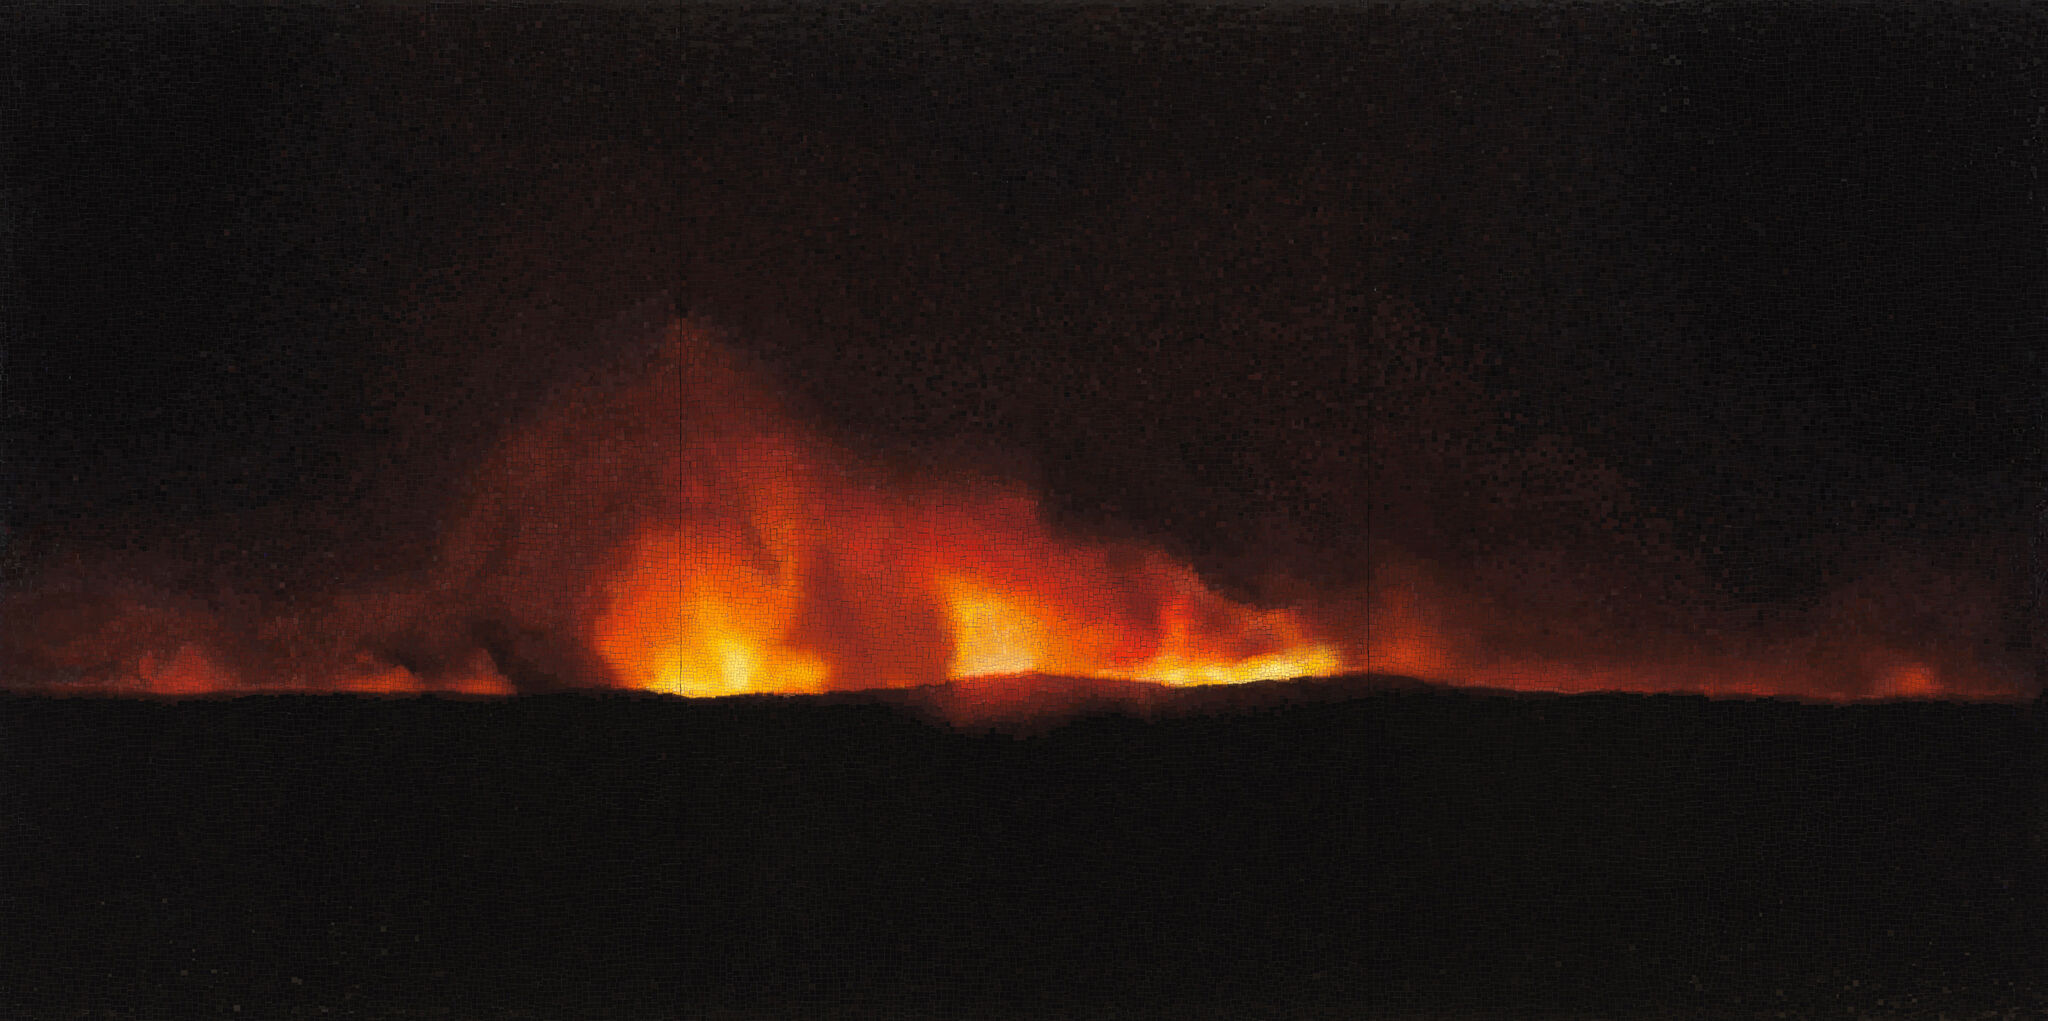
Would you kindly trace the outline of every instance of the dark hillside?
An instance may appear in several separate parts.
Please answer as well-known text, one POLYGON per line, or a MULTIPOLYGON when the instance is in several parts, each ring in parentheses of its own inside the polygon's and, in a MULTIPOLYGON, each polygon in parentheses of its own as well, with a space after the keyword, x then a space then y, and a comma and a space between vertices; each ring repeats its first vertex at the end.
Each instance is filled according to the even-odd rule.
POLYGON ((1238 1004, 1243 1015, 1345 1016, 1532 1009, 1670 1011, 1708 1016, 1917 1015, 2044 1004, 2040 725, 2026 706, 1931 704, 1829 706, 1656 697, 1538 698, 1407 690, 1327 699, 1321 703, 1081 718, 1031 736, 946 731, 887 704, 783 698, 693 702, 640 697, 561 696, 498 701, 266 698, 184 703, 6 698, 0 705, 5 874, 0 991, 30 1017, 105 1008, 127 1017, 249 1011, 258 1016, 690 1016, 723 1004, 750 1016, 1012 1009, 1025 1016, 1177 1016, 1196 1005, 1238 1004))

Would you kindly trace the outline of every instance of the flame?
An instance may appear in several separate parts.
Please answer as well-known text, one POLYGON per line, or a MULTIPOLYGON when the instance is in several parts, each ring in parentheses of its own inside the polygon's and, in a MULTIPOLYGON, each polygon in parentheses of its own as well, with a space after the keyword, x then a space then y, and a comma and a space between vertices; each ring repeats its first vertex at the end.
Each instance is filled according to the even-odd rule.
POLYGON ((823 690, 831 672, 823 659, 802 649, 793 627, 801 596, 800 581, 789 569, 764 569, 741 551, 718 548, 692 536, 655 534, 640 541, 626 569, 612 583, 612 607, 593 627, 593 647, 628 686, 677 695, 700 696, 770 691, 811 692, 823 690))
POLYGON ((773 465, 772 472, 733 472, 753 482, 741 495, 742 511, 727 519, 650 525, 630 543, 619 568, 602 582, 604 607, 591 626, 591 646, 625 686, 678 694, 801 693, 848 687, 908 686, 961 678, 1036 673, 1187 685, 1340 673, 1344 659, 1292 610, 1244 607, 1216 594, 1189 569, 1152 550, 1061 538, 1043 523, 1029 494, 993 481, 971 487, 904 486, 892 492, 846 484, 845 455, 813 443, 800 453, 780 436, 773 444, 743 443, 747 466, 773 465))
MULTIPOLYGON (((1971 602, 1960 589, 1904 607, 1896 582, 1847 591, 1826 614, 1771 637, 1724 610, 1702 609, 1661 630, 1546 606, 1570 594, 1531 582, 1518 603, 1416 558, 1380 557, 1374 585, 1262 608, 1224 597, 1188 565, 1143 542, 1081 538, 1050 525, 1031 489, 1018 482, 864 458, 801 424, 761 376, 697 327, 674 320, 646 358, 565 393, 506 434, 425 574, 337 593, 304 593, 262 614, 96 568, 45 592, 11 596, 0 624, 0 652, 16 676, 44 689, 177 696, 256 690, 505 695, 543 685, 619 687, 690 696, 910 687, 971 680, 952 697, 962 718, 1109 693, 1142 700, 1131 685, 1189 686, 1378 672, 1444 683, 1559 692, 1630 691, 1822 698, 2012 697, 2025 686, 1973 659, 1966 620, 1949 643, 1914 649, 1894 634, 1901 619, 1935 636, 1946 618, 1907 613, 1925 603, 1948 609, 1971 602), (1101 682, 1096 688, 1061 688, 1062 678, 1101 682)), ((1654 580, 1614 576, 1593 587, 1618 604, 1654 580)), ((1559 559, 1511 563, 1499 576, 1533 579, 1559 559)))

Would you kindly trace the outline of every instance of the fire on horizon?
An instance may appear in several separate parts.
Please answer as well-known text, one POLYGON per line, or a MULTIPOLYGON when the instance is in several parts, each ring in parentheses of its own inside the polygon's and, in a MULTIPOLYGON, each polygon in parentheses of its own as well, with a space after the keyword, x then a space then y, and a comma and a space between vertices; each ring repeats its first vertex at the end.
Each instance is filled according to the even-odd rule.
POLYGON ((1301 593, 1286 605, 1257 606, 1222 595, 1189 566, 1142 542, 1083 540, 1047 526, 1035 495, 1010 480, 966 474, 923 476, 863 460, 799 426, 770 387, 701 328, 671 317, 632 371, 569 391, 512 433, 487 462, 431 570, 413 579, 333 594, 326 605, 242 621, 189 603, 180 611, 111 589, 27 594, 17 601, 13 659, 58 679, 37 689, 176 696, 263 691, 512 693, 549 687, 617 687, 691 696, 911 687, 979 677, 1032 674, 1192 685, 1381 672, 1447 683, 1549 691, 1671 691, 1820 698, 2012 697, 1995 674, 1913 634, 1829 633, 1771 648, 1697 642, 1688 656, 1675 644, 1630 661, 1627 649, 1588 639, 1578 654, 1480 654, 1514 625, 1485 620, 1486 594, 1451 592, 1406 557, 1371 590, 1301 593))
POLYGON ((1067 677, 1183 685, 1371 674, 1537 691, 1677 691, 1822 699, 2026 697, 2037 683, 2030 571, 2038 366, 2023 349, 2025 240, 1995 199, 2025 175, 1956 105, 1986 95, 1935 56, 1891 98, 1867 96, 1856 68, 1804 67, 1765 34, 1724 26, 1740 76, 1653 29, 1574 49, 1509 16, 1403 47, 1365 20, 1312 41, 1271 26, 1186 18, 1214 66, 1167 75, 1145 18, 1033 23, 1091 75, 1031 75, 1004 61, 1007 34, 935 21, 923 42, 872 65, 853 30, 787 67, 708 14, 679 85, 662 36, 622 23, 585 49, 554 47, 548 28, 391 15, 281 17, 251 62, 216 61, 203 18, 172 42, 54 22, 49 37, 98 45, 123 73, 89 83, 41 50, 5 195, 17 315, 4 396, 13 496, 0 655, 8 689, 174 696, 257 690, 502 693, 607 686, 694 696, 913 687, 977 677, 1067 677), (1766 64, 1800 82, 1813 115, 1787 119, 1747 82, 1766 64), (1956 198, 1959 146, 1994 198, 1956 198), (414 65, 490 84, 449 92, 414 65))

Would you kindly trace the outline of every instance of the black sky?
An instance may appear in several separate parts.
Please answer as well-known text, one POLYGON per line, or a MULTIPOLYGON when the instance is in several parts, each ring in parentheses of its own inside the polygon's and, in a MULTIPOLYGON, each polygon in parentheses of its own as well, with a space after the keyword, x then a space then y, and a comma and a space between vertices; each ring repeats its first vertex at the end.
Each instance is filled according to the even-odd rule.
POLYGON ((848 10, 459 8, 430 12, 43 10, 6 29, 0 152, 12 272, 3 399, 14 572, 70 544, 186 544, 258 571, 292 572, 339 548, 385 564, 425 555, 464 473, 522 409, 631 339, 606 324, 654 294, 729 329, 840 435, 884 451, 1003 464, 1039 478, 1063 521, 1156 535, 1232 583, 1270 566, 1333 579, 1361 569, 1367 501, 1402 547, 1470 561, 1498 542, 1622 556, 1649 535, 1698 559, 1724 596, 1760 602, 1809 597, 1876 552, 1904 546, 1975 559, 2018 600, 2042 476, 2041 18, 2016 7, 1535 6, 1509 8, 848 10), (1630 498, 1625 541, 1601 507, 1619 493, 1630 498))

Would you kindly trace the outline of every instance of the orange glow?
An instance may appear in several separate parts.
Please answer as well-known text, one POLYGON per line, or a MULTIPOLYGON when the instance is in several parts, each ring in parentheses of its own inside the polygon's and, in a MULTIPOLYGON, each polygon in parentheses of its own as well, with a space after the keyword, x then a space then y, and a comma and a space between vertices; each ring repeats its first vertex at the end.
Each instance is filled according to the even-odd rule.
POLYGON ((639 542, 622 574, 611 582, 612 608, 593 627, 593 647, 627 686, 672 694, 702 696, 768 691, 813 692, 823 690, 829 674, 825 662, 799 648, 793 628, 801 594, 799 581, 788 569, 765 569, 738 550, 717 547, 685 535, 654 534, 639 542))
POLYGON ((1220 596, 1190 569, 1141 544, 1100 542, 1059 534, 1026 487, 996 478, 937 477, 915 465, 886 469, 798 425, 768 384, 697 330, 673 322, 661 353, 635 375, 576 392, 508 436, 445 556, 444 589, 480 591, 480 599, 583 645, 586 675, 560 679, 693 696, 923 686, 969 677, 1042 674, 1174 684, 1215 683, 1341 673, 1349 665, 1343 649, 1301 611, 1247 607, 1220 596))
POLYGON ((135 665, 135 678, 149 694, 166 696, 202 695, 221 688, 230 676, 215 663, 205 649, 191 643, 185 643, 168 656, 153 650, 142 654, 135 665))
POLYGON ((1887 677, 1882 689, 1886 695, 1907 698, 1925 698, 1939 695, 1942 687, 1934 671, 1922 664, 1911 664, 1892 671, 1887 677))
POLYGON ((1546 604, 1547 588, 1513 606, 1422 561, 1390 556, 1376 567, 1374 591, 1323 592, 1280 608, 1234 602, 1159 548, 1066 535, 1047 522, 1033 493, 1018 483, 867 460, 797 424, 764 381, 694 327, 671 322, 658 357, 567 393, 510 431, 453 518, 435 567, 422 575, 290 604, 254 618, 136 584, 70 581, 48 597, 18 598, 0 628, 0 652, 50 690, 182 696, 261 690, 504 695, 542 685, 627 688, 689 696, 915 687, 959 680, 948 714, 966 719, 1107 697, 1142 703, 1142 689, 1372 673, 1445 683, 1552 692, 1628 691, 1815 698, 2013 697, 2011 680, 1970 660, 1965 644, 1922 650, 1876 640, 1889 611, 1870 598, 1845 599, 1824 625, 1761 636, 1738 620, 1706 611, 1675 629, 1615 629, 1546 604))
POLYGON ((970 677, 1038 673, 1183 684, 1290 678, 1341 673, 1343 658, 1291 611, 1247 608, 1216 595, 1189 570, 1149 551, 1061 539, 1041 522, 1029 498, 994 484, 974 494, 831 492, 837 473, 814 471, 809 460, 783 459, 774 482, 747 493, 738 520, 646 529, 630 544, 621 568, 603 581, 604 606, 591 627, 592 647, 626 686, 686 695, 820 691, 834 688, 903 686, 970 677))

